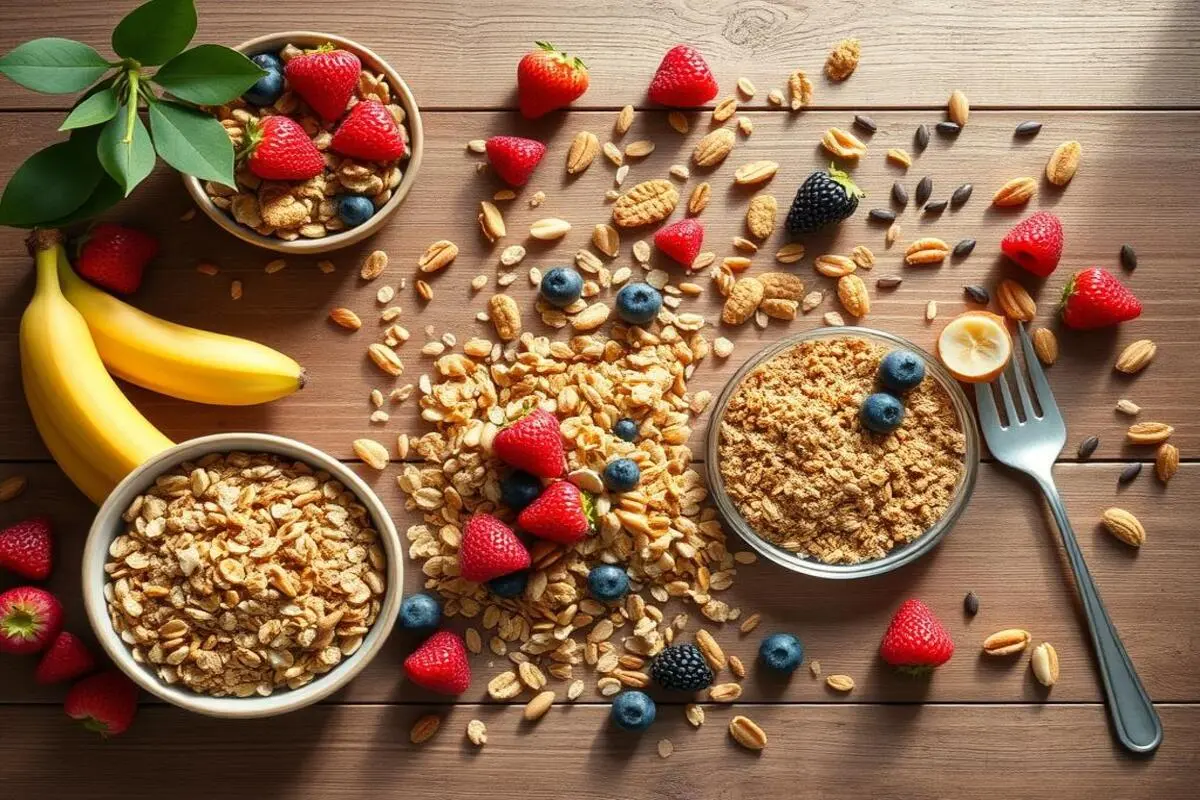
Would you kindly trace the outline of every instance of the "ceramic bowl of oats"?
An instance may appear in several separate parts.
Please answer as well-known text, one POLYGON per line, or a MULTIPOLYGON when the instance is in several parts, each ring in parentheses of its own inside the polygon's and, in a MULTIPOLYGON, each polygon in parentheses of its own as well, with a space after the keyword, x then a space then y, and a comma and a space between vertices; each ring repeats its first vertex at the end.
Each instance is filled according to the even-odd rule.
POLYGON ((352 470, 329 455, 297 441, 271 435, 230 433, 198 438, 170 448, 133 471, 108 497, 92 524, 83 554, 83 593, 89 621, 109 658, 144 690, 174 705, 206 715, 234 718, 264 717, 299 709, 329 696, 355 677, 381 649, 397 617, 401 599, 403 552, 394 524, 378 497, 352 470))

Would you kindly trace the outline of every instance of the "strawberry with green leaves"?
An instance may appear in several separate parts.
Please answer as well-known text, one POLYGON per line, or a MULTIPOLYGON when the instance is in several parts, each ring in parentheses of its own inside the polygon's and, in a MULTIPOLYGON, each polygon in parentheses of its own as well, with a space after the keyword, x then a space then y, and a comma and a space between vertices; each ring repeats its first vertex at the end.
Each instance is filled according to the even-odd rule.
POLYGON ((459 552, 460 574, 463 579, 476 582, 484 582, 529 568, 531 564, 531 556, 522 542, 510 528, 494 516, 484 513, 477 513, 469 519, 463 531, 459 552))
POLYGON ((335 48, 330 44, 326 44, 316 50, 293 58, 287 62, 284 68, 285 76, 292 89, 319 115, 327 121, 334 121, 341 117, 359 81, 362 68, 361 62, 357 55, 347 51, 335 48))
POLYGON ((566 106, 586 92, 589 84, 589 77, 587 67, 582 60, 556 48, 548 42, 537 41, 537 49, 526 54, 519 63, 517 73, 519 109, 525 118, 534 119, 566 106))
POLYGON ((493 441, 493 453, 507 465, 543 478, 557 478, 562 476, 565 470, 565 455, 559 423, 555 415, 539 407, 513 422, 496 434, 493 441))
POLYGON ((557 481, 546 488, 540 495, 518 515, 518 524, 520 528, 537 537, 563 544, 573 544, 585 538, 593 529, 595 521, 595 509, 592 497, 568 481, 557 481))
POLYGON ((1142 305, 1135 295, 1108 271, 1098 267, 1092 267, 1076 272, 1063 291, 1060 309, 1063 321, 1068 327, 1084 330, 1109 326, 1137 318, 1142 310, 1142 305))
POLYGON ((880 654, 885 662, 905 672, 916 675, 927 674, 950 659, 954 651, 954 645, 948 633, 926 604, 916 599, 909 599, 904 602, 896 612, 881 642, 880 654))
POLYGON ((300 124, 283 115, 272 115, 259 120, 251 119, 247 124, 245 145, 241 154, 253 175, 266 180, 303 181, 322 173, 325 167, 324 157, 300 124))

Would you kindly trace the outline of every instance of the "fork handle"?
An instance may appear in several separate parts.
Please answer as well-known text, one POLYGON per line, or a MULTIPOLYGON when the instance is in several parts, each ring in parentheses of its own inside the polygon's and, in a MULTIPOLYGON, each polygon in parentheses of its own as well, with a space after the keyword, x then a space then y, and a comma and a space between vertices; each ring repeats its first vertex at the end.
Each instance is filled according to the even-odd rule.
POLYGON ((1061 498, 1051 476, 1035 476, 1048 502, 1061 533, 1083 607, 1099 668, 1116 737, 1127 750, 1140 754, 1150 754, 1161 744, 1163 733, 1161 721, 1107 612, 1085 562, 1061 498))

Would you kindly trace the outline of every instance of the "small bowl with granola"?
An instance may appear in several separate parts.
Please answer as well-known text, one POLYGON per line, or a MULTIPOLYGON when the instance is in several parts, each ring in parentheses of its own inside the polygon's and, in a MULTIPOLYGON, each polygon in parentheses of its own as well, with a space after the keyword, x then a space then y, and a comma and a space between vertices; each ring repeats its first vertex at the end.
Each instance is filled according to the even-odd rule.
POLYGON ((774 343, 750 358, 730 380, 712 410, 706 446, 706 471, 711 494, 726 523, 762 556, 798 573, 841 580, 890 572, 930 551, 960 517, 974 488, 981 448, 971 407, 957 382, 934 357, 900 337, 868 328, 840 327, 815 329, 774 343))
POLYGON ((137 468, 108 497, 91 526, 83 556, 83 594, 89 621, 111 660, 147 692, 186 710, 226 718, 264 717, 299 709, 334 693, 358 674, 381 649, 398 615, 401 600, 403 552, 394 524, 380 500, 354 472, 334 458, 299 442, 271 435, 231 433, 202 437, 174 446, 137 468))
POLYGON ((185 186, 198 206, 219 225, 242 240, 272 250, 290 253, 321 253, 351 245, 375 233, 401 204, 414 183, 423 155, 423 130, 417 102, 401 76, 373 51, 349 39, 319 32, 291 31, 254 38, 236 47, 267 73, 237 100, 210 110, 226 129, 237 153, 236 186, 230 187, 184 175, 185 186))

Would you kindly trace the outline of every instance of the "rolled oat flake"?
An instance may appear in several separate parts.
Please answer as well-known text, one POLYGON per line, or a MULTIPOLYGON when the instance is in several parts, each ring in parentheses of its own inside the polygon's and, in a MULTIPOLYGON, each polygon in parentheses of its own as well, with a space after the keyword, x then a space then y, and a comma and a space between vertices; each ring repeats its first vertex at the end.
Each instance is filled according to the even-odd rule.
POLYGON ((903 208, 907 206, 909 200, 909 196, 905 187, 899 182, 894 182, 891 192, 892 197, 897 204, 903 208))
POLYGON ((917 127, 914 138, 915 146, 918 151, 924 150, 928 146, 930 139, 930 132, 927 125, 922 124, 917 127))
POLYGON ((890 223, 894 221, 896 216, 894 212, 888 209, 877 208, 869 210, 869 218, 873 221, 890 223))
POLYGON ((1093 435, 1082 441, 1078 447, 1077 452, 1077 456, 1081 459, 1085 459, 1090 457, 1094 453, 1098 446, 1100 441, 1098 436, 1093 435))
POLYGON ((957 258, 964 258, 971 254, 976 245, 976 239, 965 239, 958 242, 953 249, 953 255, 957 258))
POLYGON ((925 176, 919 182, 916 188, 915 195, 915 200, 918 205, 923 205, 929 198, 932 192, 933 186, 933 179, 929 176, 925 176))
POLYGON ((950 201, 952 206, 957 207, 962 205, 967 202, 971 195, 973 190, 973 184, 967 183, 958 187, 952 194, 950 201))

